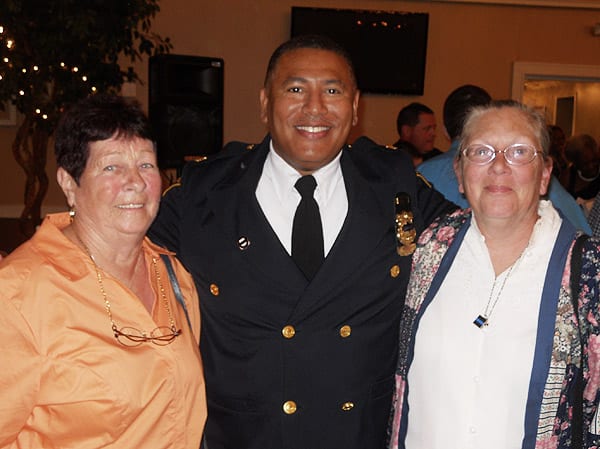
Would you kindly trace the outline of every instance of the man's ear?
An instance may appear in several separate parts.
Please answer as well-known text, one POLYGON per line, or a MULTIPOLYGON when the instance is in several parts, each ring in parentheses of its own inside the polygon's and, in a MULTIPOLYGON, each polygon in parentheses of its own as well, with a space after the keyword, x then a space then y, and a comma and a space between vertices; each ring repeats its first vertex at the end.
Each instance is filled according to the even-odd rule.
POLYGON ((444 135, 448 140, 451 144, 453 141, 453 140, 450 136, 450 135, 445 125, 444 127, 443 125, 443 129, 444 135))
POLYGON ((57 170, 56 178, 58 183, 62 190, 66 198, 69 207, 75 207, 75 191, 78 186, 76 182, 72 176, 63 168, 59 167, 57 170))
POLYGON ((358 122, 358 109, 360 97, 360 91, 357 89, 354 95, 353 102, 353 111, 352 126, 355 126, 358 122))
POLYGON ((260 111, 260 117, 262 122, 266 125, 268 125, 269 121, 268 116, 268 103, 269 101, 265 86, 261 88, 259 93, 260 111))
POLYGON ((409 141, 412 134, 412 130, 413 128, 409 125, 402 125, 400 131, 400 137, 402 140, 409 141))

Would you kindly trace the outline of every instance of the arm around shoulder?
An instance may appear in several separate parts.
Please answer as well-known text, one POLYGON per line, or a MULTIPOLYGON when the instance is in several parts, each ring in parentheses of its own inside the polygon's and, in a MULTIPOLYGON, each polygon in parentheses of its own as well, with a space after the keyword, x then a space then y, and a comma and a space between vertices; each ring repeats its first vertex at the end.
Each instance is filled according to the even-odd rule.
POLYGON ((441 216, 452 212, 459 208, 456 204, 448 200, 438 191, 418 172, 416 173, 417 181, 417 198, 418 204, 417 206, 420 210, 424 220, 425 227, 427 227, 437 218, 441 216))
POLYGON ((167 189, 163 195, 157 216, 148 231, 148 236, 154 243, 167 248, 172 251, 178 252, 179 246, 179 224, 181 220, 181 213, 180 211, 183 205, 182 185, 178 182, 167 189))

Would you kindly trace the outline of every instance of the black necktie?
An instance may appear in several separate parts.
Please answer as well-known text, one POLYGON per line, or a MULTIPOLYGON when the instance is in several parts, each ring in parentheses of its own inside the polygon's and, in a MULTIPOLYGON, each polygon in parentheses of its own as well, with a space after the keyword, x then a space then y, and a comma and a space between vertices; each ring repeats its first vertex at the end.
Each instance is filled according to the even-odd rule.
POLYGON ((302 177, 296 182, 295 187, 302 197, 295 214, 293 223, 292 234, 292 258, 308 279, 312 279, 322 263, 324 256, 324 250, 322 226, 318 205, 313 197, 313 193, 316 187, 316 179, 311 175, 307 175, 302 177))

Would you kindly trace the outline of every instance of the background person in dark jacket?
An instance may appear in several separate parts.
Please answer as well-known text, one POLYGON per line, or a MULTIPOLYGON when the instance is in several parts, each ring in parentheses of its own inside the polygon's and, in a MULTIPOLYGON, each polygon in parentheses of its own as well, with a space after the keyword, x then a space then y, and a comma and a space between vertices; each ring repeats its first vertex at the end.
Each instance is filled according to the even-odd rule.
POLYGON ((434 147, 436 135, 437 123, 433 110, 423 104, 417 102, 413 102, 401 109, 398 114, 396 124, 399 140, 393 145, 397 148, 407 152, 410 155, 414 165, 417 166, 426 160, 443 153, 440 150, 434 147))

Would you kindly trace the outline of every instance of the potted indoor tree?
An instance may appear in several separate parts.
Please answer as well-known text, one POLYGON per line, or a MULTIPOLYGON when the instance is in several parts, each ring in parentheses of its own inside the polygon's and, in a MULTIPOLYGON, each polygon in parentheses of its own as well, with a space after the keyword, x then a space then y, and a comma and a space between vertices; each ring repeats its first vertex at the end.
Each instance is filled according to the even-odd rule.
POLYGON ((22 226, 29 235, 41 220, 41 207, 48 188, 46 164, 49 141, 61 112, 71 103, 91 94, 102 92, 118 92, 124 82, 140 81, 132 64, 146 56, 168 52, 172 47, 169 38, 163 38, 151 31, 151 21, 159 10, 158 0, 55 0, 43 2, 32 0, 1 0, 0 5, 0 104, 14 104, 20 113, 16 136, 12 144, 12 153, 26 175, 24 194, 24 207, 20 217, 22 226))

